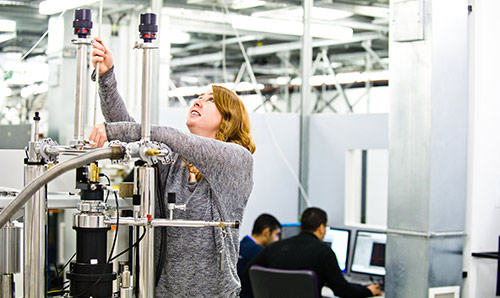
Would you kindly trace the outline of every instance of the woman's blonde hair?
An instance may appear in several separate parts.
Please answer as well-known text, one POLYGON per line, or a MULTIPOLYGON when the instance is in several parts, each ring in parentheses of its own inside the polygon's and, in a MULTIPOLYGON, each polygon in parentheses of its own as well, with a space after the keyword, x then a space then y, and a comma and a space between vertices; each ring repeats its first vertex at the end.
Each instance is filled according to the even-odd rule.
POLYGON ((238 144, 246 148, 253 154, 256 149, 250 134, 250 120, 246 109, 240 98, 232 91, 224 87, 216 85, 212 85, 214 102, 219 112, 221 113, 222 119, 215 137, 217 139, 226 142, 230 142, 238 144))
MULTIPOLYGON (((253 154, 256 148, 252 140, 250 133, 250 122, 248 114, 244 105, 240 98, 232 91, 224 87, 216 85, 212 85, 214 103, 221 115, 221 122, 215 137, 215 139, 226 142, 230 142, 238 144, 249 150, 253 154)), ((195 174, 196 180, 200 181, 203 175, 190 163, 186 159, 182 158, 191 173, 195 174)))

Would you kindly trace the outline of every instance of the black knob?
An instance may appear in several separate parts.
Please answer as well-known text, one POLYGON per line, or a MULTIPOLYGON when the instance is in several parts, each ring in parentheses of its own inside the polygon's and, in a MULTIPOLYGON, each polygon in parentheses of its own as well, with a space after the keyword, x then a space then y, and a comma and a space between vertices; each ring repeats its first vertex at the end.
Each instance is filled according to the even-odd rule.
POLYGON ((140 24, 139 26, 140 38, 144 40, 144 42, 150 42, 154 39, 156 39, 156 34, 158 30, 158 26, 156 24, 156 15, 152 13, 146 13, 140 15, 140 24))
POLYGON ((91 19, 92 19, 91 13, 91 9, 76 9, 75 12, 75 16, 73 24, 74 32, 74 34, 78 35, 79 38, 85 38, 91 33, 92 23, 91 19))
POLYGON ((176 200, 176 193, 168 193, 167 196, 167 202, 170 204, 175 204, 176 200))
POLYGON ((35 115, 33 119, 35 121, 40 121, 39 112, 35 112, 35 115))

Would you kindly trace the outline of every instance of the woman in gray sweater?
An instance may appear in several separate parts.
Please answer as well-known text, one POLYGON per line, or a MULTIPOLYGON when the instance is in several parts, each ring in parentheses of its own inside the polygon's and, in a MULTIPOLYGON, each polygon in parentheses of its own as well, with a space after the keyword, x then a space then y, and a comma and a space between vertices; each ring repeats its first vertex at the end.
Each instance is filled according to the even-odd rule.
MULTIPOLYGON (((167 166, 159 165, 160 176, 164 193, 176 192, 178 204, 186 204, 187 211, 176 210, 174 218, 183 219, 241 221, 245 207, 253 186, 253 159, 251 154, 255 151, 255 146, 251 138, 249 117, 243 104, 236 94, 226 88, 215 85, 197 99, 189 110, 186 124, 191 133, 185 133, 173 128, 153 126, 151 130, 151 140, 167 144, 175 154, 175 162, 167 166)), ((240 282, 236 270, 239 248, 239 230, 215 227, 195 228, 169 227, 167 231, 167 242, 166 263, 155 291, 155 297, 237 297, 240 290, 240 282)), ((108 140, 120 140, 126 142, 138 141, 141 137, 141 128, 128 113, 121 97, 118 93, 111 52, 103 44, 101 38, 95 38, 92 60, 94 67, 99 60, 101 108, 107 123, 94 126, 89 139, 101 146, 108 140)))

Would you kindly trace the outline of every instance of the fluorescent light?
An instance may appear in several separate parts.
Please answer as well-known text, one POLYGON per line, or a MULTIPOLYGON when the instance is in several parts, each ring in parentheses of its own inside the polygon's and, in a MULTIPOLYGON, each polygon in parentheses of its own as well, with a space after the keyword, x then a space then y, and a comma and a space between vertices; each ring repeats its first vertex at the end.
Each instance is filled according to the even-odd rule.
POLYGON ((91 4, 96 2, 99 0, 48 0, 42 1, 39 5, 39 13, 45 15, 50 15, 58 13, 63 11, 72 9, 91 4))
POLYGON ((29 85, 21 89, 20 94, 22 98, 27 98, 32 95, 37 91, 39 87, 37 84, 32 84, 34 85, 29 85))
POLYGON ((1 43, 14 38, 16 37, 16 33, 14 32, 10 32, 6 33, 0 33, 0 43, 1 43))
POLYGON ((281 76, 276 78, 276 84, 281 85, 287 85, 290 81, 291 78, 289 77, 281 77, 281 76))
POLYGON ((189 76, 180 76, 179 80, 189 84, 196 84, 200 83, 200 79, 199 77, 189 76))
POLYGON ((231 8, 237 10, 241 9, 245 9, 262 6, 266 4, 266 2, 265 1, 255 0, 233 0, 233 3, 231 4, 231 8))
POLYGON ((174 31, 168 34, 168 35, 170 43, 175 44, 183 44, 187 43, 190 39, 190 34, 185 32, 179 31, 174 31))
POLYGON ((0 19, 0 32, 15 32, 16 30, 16 22, 13 20, 0 19))
MULTIPOLYGON (((241 30, 247 30, 264 32, 298 36, 303 36, 303 23, 300 21, 296 21, 277 19, 273 18, 253 17, 241 15, 233 15, 231 19, 234 27, 241 30)), ((352 38, 353 34, 352 28, 340 26, 323 24, 311 24, 311 36, 318 38, 347 40, 352 38)))
MULTIPOLYGON (((252 16, 267 17, 276 17, 284 19, 297 20, 301 19, 303 16, 303 7, 296 7, 291 9, 289 8, 284 8, 264 11, 258 12, 253 13, 252 16)), ((311 14, 311 18, 314 20, 336 20, 345 18, 349 17, 353 15, 353 13, 348 11, 336 9, 327 8, 319 7, 312 7, 311 14)))
POLYGON ((6 97, 12 96, 12 89, 8 87, 0 87, 0 95, 6 97))

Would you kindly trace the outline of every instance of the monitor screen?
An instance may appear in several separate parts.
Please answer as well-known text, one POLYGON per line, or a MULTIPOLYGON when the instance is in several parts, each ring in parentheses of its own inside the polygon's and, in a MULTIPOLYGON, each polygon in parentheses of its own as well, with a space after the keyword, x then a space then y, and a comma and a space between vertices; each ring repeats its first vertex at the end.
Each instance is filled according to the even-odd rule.
POLYGON ((300 234, 300 223, 283 223, 281 229, 281 233, 280 238, 281 240, 284 239, 292 237, 297 235, 300 234))
POLYGON ((386 234, 381 232, 357 231, 353 253, 353 259, 351 267, 352 272, 383 276, 385 273, 385 254, 386 234))
POLYGON ((339 229, 328 227, 325 236, 323 240, 334 252, 337 258, 340 269, 344 272, 346 272, 347 266, 349 246, 349 240, 350 232, 349 230, 339 229))

